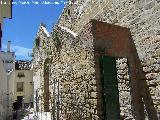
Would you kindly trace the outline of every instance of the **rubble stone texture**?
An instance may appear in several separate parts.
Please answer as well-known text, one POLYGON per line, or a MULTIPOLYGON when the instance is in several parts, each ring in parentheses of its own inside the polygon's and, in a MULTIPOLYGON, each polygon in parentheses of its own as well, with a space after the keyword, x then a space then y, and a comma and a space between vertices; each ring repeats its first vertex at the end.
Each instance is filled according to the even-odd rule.
MULTIPOLYGON (((40 42, 39 49, 35 49, 34 54, 33 66, 34 74, 34 81, 36 85, 35 90, 40 89, 38 93, 40 97, 39 104, 41 104, 40 109, 43 110, 43 104, 44 102, 42 94, 44 89, 43 85, 44 81, 43 75, 44 73, 44 62, 46 58, 50 59, 50 103, 50 108, 55 118, 59 118, 63 120, 98 120, 99 118, 97 114, 97 92, 95 76, 94 61, 93 41, 88 38, 92 38, 90 30, 86 30, 83 34, 82 32, 84 26, 92 19, 95 19, 101 21, 129 28, 131 32, 139 57, 143 66, 143 70, 146 75, 146 80, 152 96, 155 108, 156 108, 157 112, 160 112, 160 42, 160 2, 157 0, 87 0, 78 0, 78 4, 71 4, 66 7, 63 12, 55 28, 56 31, 58 31, 61 44, 60 49, 58 49, 52 35, 50 36, 46 35, 41 26, 37 36, 41 37, 40 38, 40 42), (57 25, 65 27, 80 35, 75 38, 70 33, 65 30, 61 30, 61 28, 57 25), (85 37, 83 36, 85 33, 85 37)), ((134 119, 132 115, 131 107, 131 103, 129 81, 129 70, 127 65, 127 61, 124 57, 123 59, 117 59, 117 73, 119 92, 119 99, 120 103, 121 115, 125 115, 126 119, 134 119)))
POLYGON ((122 59, 117 59, 116 65, 117 67, 117 75, 118 83, 119 97, 120 109, 121 113, 120 113, 121 115, 127 117, 125 118, 129 117, 131 120, 131 118, 133 119, 132 113, 131 102, 131 93, 130 95, 131 90, 130 85, 129 73, 128 69, 129 71, 127 60, 127 58, 120 58, 122 59))

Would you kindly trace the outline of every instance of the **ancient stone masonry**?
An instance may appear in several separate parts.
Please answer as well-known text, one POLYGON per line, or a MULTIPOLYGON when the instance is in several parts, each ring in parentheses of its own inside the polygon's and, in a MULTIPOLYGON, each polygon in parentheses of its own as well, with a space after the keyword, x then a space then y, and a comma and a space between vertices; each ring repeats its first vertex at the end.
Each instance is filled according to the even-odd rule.
POLYGON ((125 115, 126 119, 127 117, 131 119, 131 118, 133 119, 132 113, 131 102, 131 96, 130 92, 131 92, 130 86, 129 71, 128 65, 127 58, 120 58, 122 59, 118 59, 117 62, 117 75, 118 83, 119 95, 119 99, 120 105, 121 115, 125 115))
MULTIPOLYGON (((68 33, 62 34, 62 30, 59 29, 61 28, 57 28, 59 32, 58 33, 57 38, 53 34, 49 42, 52 42, 51 46, 48 44, 49 49, 51 47, 52 53, 51 57, 46 55, 46 56, 39 60, 35 58, 32 62, 39 62, 36 64, 32 64, 34 65, 33 70, 34 68, 35 77, 39 68, 41 74, 40 79, 39 83, 40 82, 41 83, 40 88, 43 88, 42 89, 39 93, 41 97, 44 88, 43 80, 44 82, 43 74, 43 70, 44 64, 39 63, 41 61, 45 62, 44 61, 47 57, 51 60, 49 65, 51 69, 50 70, 50 97, 50 108, 54 113, 56 118, 67 119, 86 119, 97 118, 97 112, 96 108, 97 100, 96 101, 97 95, 96 88, 95 84, 96 84, 94 72, 94 63, 93 46, 92 41, 90 41, 83 39, 78 38, 74 38, 74 36, 68 33), (55 40, 55 39, 60 39, 61 49, 56 47, 56 44, 57 40, 55 40), (42 64, 40 65, 38 67, 38 64, 42 64)), ((43 36, 42 36, 39 31, 38 36, 39 34, 39 39, 43 40, 43 36)), ((44 52, 34 54, 35 57, 40 55, 41 53, 44 54, 46 53, 44 52)), ((48 49, 46 48, 39 48, 39 52, 40 50, 44 51, 48 49)), ((43 104, 43 100, 39 102, 43 104)), ((36 84, 36 77, 35 79, 34 78, 36 84)), ((56 29, 54 33, 56 33, 56 29)), ((38 53, 38 49, 34 49, 37 50, 38 53)), ((42 108, 43 110, 43 106, 41 106, 42 108)), ((34 88, 37 89, 39 88, 34 88)))
MULTIPOLYGON (((102 101, 101 82, 97 80, 98 69, 96 65, 99 62, 96 58, 96 48, 95 41, 99 39, 94 36, 93 28, 97 30, 100 28, 95 28, 88 22, 92 19, 127 28, 130 30, 141 64, 143 68, 143 73, 146 77, 141 77, 140 81, 145 81, 148 83, 142 87, 149 88, 156 112, 160 112, 160 54, 160 36, 159 32, 160 22, 160 5, 159 1, 155 0, 100 0, 102 1, 94 0, 78 0, 77 4, 71 4, 66 6, 58 22, 53 31, 49 34, 43 24, 40 27, 35 40, 34 55, 32 65, 34 72, 34 80, 36 96, 36 107, 39 106, 38 110, 44 111, 45 98, 43 94, 45 90, 45 76, 44 72, 46 66, 45 62, 47 58, 49 60, 47 64, 49 66, 48 70, 49 76, 49 91, 48 95, 49 101, 49 109, 55 119, 68 120, 99 120, 103 119, 102 101)), ((119 95, 120 113, 125 119, 135 119, 132 101, 131 93, 130 69, 128 65, 128 58, 124 56, 124 58, 118 58, 116 63, 119 95)), ((98 49, 103 49, 101 45, 98 49)), ((149 117, 146 113, 146 119, 149 117)), ((104 34, 110 34, 109 32, 104 34)))
POLYGON ((158 102, 159 100, 159 80, 160 72, 159 68, 160 62, 159 56, 160 58, 159 52, 160 40, 159 31, 160 21, 159 23, 160 17, 160 7, 159 9, 160 4, 159 1, 155 0, 120 0, 122 1, 116 0, 109 0, 106 5, 105 3, 106 1, 95 1, 97 0, 89 1, 91 0, 84 1, 80 0, 77 5, 71 5, 67 8, 64 10, 64 14, 60 15, 62 16, 59 21, 60 26, 61 25, 66 26, 75 32, 80 33, 80 32, 85 24, 91 19, 96 19, 105 22, 129 28, 131 32, 139 57, 143 66, 144 71, 146 74, 146 76, 149 88, 157 110, 158 112, 160 107, 158 102), (78 19, 73 19, 73 21, 68 23, 68 19, 64 19, 63 16, 67 14, 67 9, 71 9, 72 15, 69 16, 75 16, 72 18, 76 18, 78 19), (94 12, 96 11, 91 8, 93 8, 96 7, 98 12, 94 12), (82 14, 77 14, 77 13, 81 13, 82 14), (93 4, 96 3, 98 4, 93 4), (76 11, 78 12, 73 12, 76 11))
MULTIPOLYGON (((49 57, 48 50, 47 52, 49 37, 49 33, 46 32, 46 28, 41 24, 39 28, 39 30, 35 39, 35 45, 33 50, 34 52, 34 59, 32 61, 33 77, 33 81, 35 86, 34 87, 34 93, 36 94, 34 94, 36 105, 35 105, 37 110, 40 111, 38 110, 44 111, 45 106, 44 97, 46 95, 42 94, 44 93, 44 87, 45 89, 44 82, 44 70, 47 68, 44 68, 48 65, 45 65, 45 60, 49 57)), ((47 72, 49 72, 48 70, 47 72)), ((48 111, 47 109, 46 111, 48 111)))
POLYGON ((53 58, 53 63, 54 63, 52 67, 53 68, 52 72, 52 80, 57 80, 59 83, 59 110, 59 115, 60 119, 80 119, 78 120, 85 119, 89 119, 94 118, 96 119, 97 115, 96 117, 97 112, 95 107, 97 103, 96 99, 97 97, 96 88, 95 86, 96 82, 94 78, 94 72, 93 51, 92 53, 93 48, 92 44, 84 44, 85 40, 84 39, 80 40, 75 38, 71 36, 65 35, 62 39, 63 39, 63 43, 62 48, 59 55, 54 57, 53 58))

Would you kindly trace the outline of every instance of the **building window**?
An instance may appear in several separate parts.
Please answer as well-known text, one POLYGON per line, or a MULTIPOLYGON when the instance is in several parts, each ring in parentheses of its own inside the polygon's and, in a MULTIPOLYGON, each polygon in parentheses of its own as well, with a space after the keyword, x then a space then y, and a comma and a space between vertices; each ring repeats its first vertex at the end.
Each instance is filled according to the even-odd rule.
POLYGON ((23 72, 19 72, 17 76, 20 77, 25 77, 24 73, 23 72))
POLYGON ((23 82, 17 82, 17 92, 23 92, 23 82))
POLYGON ((7 60, 3 62, 7 63, 13 63, 15 61, 11 60, 7 60))

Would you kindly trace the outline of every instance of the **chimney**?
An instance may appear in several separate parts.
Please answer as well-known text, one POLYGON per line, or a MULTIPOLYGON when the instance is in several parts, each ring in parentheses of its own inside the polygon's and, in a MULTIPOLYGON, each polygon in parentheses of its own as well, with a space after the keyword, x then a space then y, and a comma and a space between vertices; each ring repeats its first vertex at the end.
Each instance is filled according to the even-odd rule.
POLYGON ((8 41, 7 46, 7 52, 10 52, 11 50, 10 51, 11 41, 8 41))

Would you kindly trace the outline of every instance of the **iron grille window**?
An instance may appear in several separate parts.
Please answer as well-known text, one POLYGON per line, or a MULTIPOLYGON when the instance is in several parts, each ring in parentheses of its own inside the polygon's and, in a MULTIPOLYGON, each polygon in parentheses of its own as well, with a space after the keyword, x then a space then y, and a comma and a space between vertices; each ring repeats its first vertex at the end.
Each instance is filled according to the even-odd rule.
POLYGON ((17 82, 17 92, 23 92, 23 82, 17 82))
POLYGON ((25 77, 24 73, 23 72, 19 72, 17 76, 20 77, 25 77))

